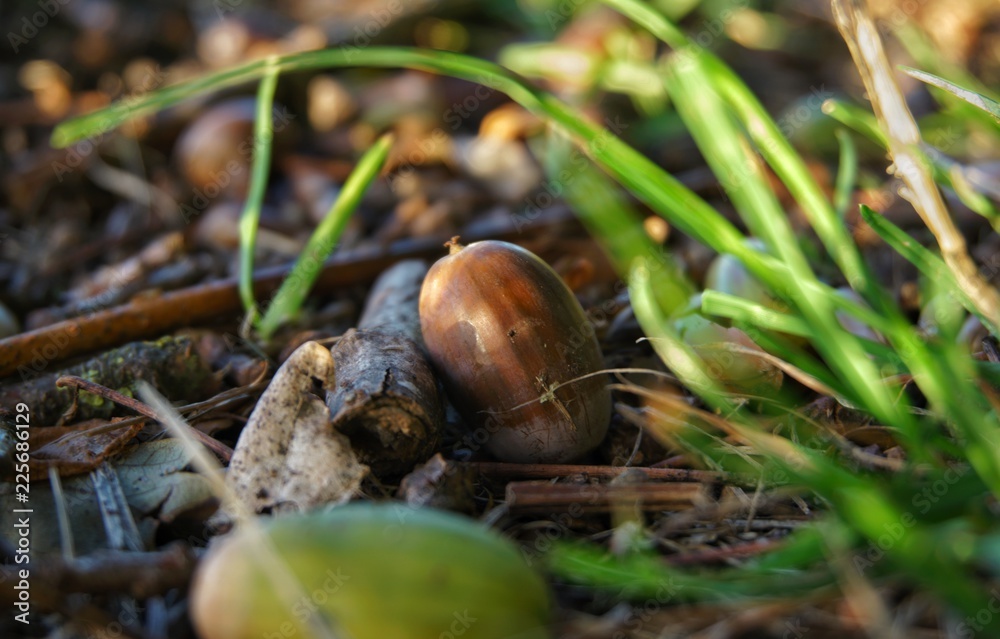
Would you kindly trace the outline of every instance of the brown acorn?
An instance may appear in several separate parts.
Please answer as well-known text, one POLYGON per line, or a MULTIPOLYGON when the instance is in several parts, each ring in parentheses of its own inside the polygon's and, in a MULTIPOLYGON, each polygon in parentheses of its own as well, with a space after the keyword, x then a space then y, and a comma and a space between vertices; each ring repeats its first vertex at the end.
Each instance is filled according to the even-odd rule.
POLYGON ((503 461, 553 463, 575 460, 596 447, 606 435, 610 419, 611 398, 603 375, 580 378, 602 369, 603 361, 593 329, 574 295, 546 263, 526 249, 501 241, 482 241, 465 247, 450 242, 451 253, 432 266, 423 284, 419 304, 422 333, 430 357, 444 381, 449 394, 471 430, 464 443, 475 449, 483 446, 503 461))

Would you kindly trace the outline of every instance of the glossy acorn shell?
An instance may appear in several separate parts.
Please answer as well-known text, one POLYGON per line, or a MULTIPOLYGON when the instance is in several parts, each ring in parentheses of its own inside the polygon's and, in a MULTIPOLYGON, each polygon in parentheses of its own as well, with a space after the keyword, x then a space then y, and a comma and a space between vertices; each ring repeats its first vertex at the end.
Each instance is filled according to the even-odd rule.
POLYGON ((552 387, 600 370, 604 365, 592 326, 572 292, 544 261, 521 247, 501 241, 483 241, 463 247, 452 246, 452 253, 432 266, 422 286, 419 308, 423 338, 431 359, 444 381, 450 397, 471 429, 463 443, 474 449, 485 447, 501 461, 555 463, 577 459, 600 444, 607 431, 611 413, 611 400, 605 376, 598 375, 568 384, 550 393, 552 387))

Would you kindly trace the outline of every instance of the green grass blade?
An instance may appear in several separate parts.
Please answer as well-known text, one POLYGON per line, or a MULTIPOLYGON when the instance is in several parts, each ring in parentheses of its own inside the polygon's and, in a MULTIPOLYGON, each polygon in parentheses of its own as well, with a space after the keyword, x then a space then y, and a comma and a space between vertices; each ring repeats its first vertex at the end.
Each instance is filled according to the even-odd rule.
POLYGON ((619 273, 629 273, 634 262, 643 257, 648 268, 655 268, 657 303, 668 316, 685 305, 696 289, 682 272, 675 261, 650 239, 643 226, 641 217, 631 209, 617 191, 616 185, 585 158, 581 158, 584 163, 577 166, 577 161, 551 176, 553 182, 570 170, 571 180, 567 185, 565 195, 568 202, 593 237, 597 238, 608 254, 619 273))
MULTIPOLYGON (((939 77, 947 77, 953 83, 995 101, 1000 101, 1000 96, 994 86, 987 85, 951 56, 943 55, 927 33, 913 21, 906 21, 893 30, 893 34, 918 66, 939 77)), ((1000 129, 994 116, 990 113, 949 92, 941 90, 931 90, 930 94, 944 109, 952 114, 966 128, 974 127, 1000 141, 1000 129)))
POLYGON ((942 282, 956 297, 965 308, 976 315, 994 335, 997 328, 989 324, 988 319, 978 313, 977 307, 957 285, 951 272, 940 257, 921 245, 907 233, 867 206, 862 204, 860 210, 862 218, 889 246, 917 268, 928 279, 942 282))
POLYGON ((292 269, 278 290, 257 327, 262 340, 266 340, 287 320, 297 315, 325 261, 332 252, 352 214, 370 185, 378 175, 385 163, 393 142, 393 135, 387 134, 381 137, 363 156, 344 184, 336 200, 325 217, 316 228, 292 269))
MULTIPOLYGON (((966 177, 967 168, 952 160, 933 147, 923 144, 923 150, 932 164, 935 180, 945 186, 952 188, 958 196, 968 207, 988 220, 995 230, 1000 229, 1000 212, 984 192, 988 192, 996 198, 996 192, 990 190, 990 184, 981 180, 973 181, 966 177)), ((834 100, 828 100, 823 107, 825 113, 839 122, 864 135, 887 151, 889 147, 887 138, 878 126, 877 120, 873 114, 857 106, 834 100)))
POLYGON ((667 317, 657 303, 656 284, 652 276, 654 271, 647 265, 646 258, 640 257, 633 262, 628 279, 629 293, 633 311, 645 335, 649 337, 655 351, 685 385, 701 395, 714 408, 730 411, 735 407, 722 388, 717 384, 708 371, 703 360, 677 335, 667 317))
POLYGON ((879 127, 874 114, 858 106, 836 99, 829 99, 824 102, 822 107, 823 113, 845 126, 855 131, 884 149, 888 149, 888 140, 885 134, 879 127))
MULTIPOLYGON (((919 451, 916 423, 900 406, 882 383, 878 370, 867 357, 857 338, 846 331, 836 320, 831 303, 817 288, 819 283, 800 248, 791 225, 756 163, 756 158, 742 142, 742 137, 718 96, 712 90, 717 75, 710 75, 701 64, 701 55, 690 55, 682 58, 672 57, 668 64, 668 89, 677 108, 710 166, 722 181, 748 226, 766 241, 771 251, 778 255, 788 268, 791 277, 775 292, 791 301, 802 315, 824 339, 814 344, 838 375, 867 408, 888 423, 900 424, 906 433, 908 441, 919 451)), ((631 0, 611 0, 613 4, 631 3, 631 0)), ((867 274, 866 268, 858 268, 858 273, 867 274)))
POLYGON ((727 318, 739 322, 745 322, 761 329, 770 330, 803 337, 811 338, 816 334, 801 317, 777 311, 746 299, 733 295, 713 290, 706 290, 702 293, 701 302, 701 309, 704 314, 727 318))
POLYGON ((858 169, 858 162, 857 151, 853 139, 844 129, 838 129, 836 133, 840 150, 840 155, 834 195, 834 207, 840 220, 845 218, 851 203, 857 179, 858 169))
MULTIPOLYGON (((605 3, 626 15, 678 51, 679 60, 673 67, 682 69, 691 66, 689 62, 699 60, 704 67, 705 77, 727 102, 741 121, 763 156, 799 203, 826 248, 853 287, 860 290, 864 295, 874 289, 874 282, 858 250, 849 234, 802 159, 794 150, 764 107, 737 75, 717 57, 692 44, 683 33, 653 9, 635 0, 604 0, 605 3)), ((794 264, 785 260, 790 267, 794 264)))
POLYGON ((979 191, 968 178, 964 169, 960 164, 955 163, 947 170, 948 182, 961 201, 972 210, 987 220, 995 232, 1000 232, 1000 211, 995 203, 988 197, 979 191))
MULTIPOLYGON (((105 132, 131 117, 150 113, 196 95, 256 80, 270 70, 288 72, 323 68, 361 66, 393 68, 405 67, 450 75, 482 84, 505 93, 529 110, 548 120, 570 134, 576 143, 607 171, 655 210, 666 216, 675 226, 718 251, 734 254, 765 284, 775 290, 781 289, 790 274, 782 262, 748 248, 740 232, 708 204, 655 164, 624 143, 609 131, 584 120, 572 108, 550 95, 532 88, 510 72, 492 63, 453 53, 394 47, 369 47, 359 50, 351 48, 304 52, 255 62, 151 93, 136 101, 119 102, 101 111, 61 124, 53 134, 54 143, 65 145, 79 139, 105 132)), ((838 301, 839 297, 827 286, 812 281, 810 294, 846 309, 875 327, 875 323, 865 317, 870 311, 838 301)))
POLYGON ((282 73, 327 68, 350 67, 409 68, 448 75, 474 82, 505 93, 527 109, 567 132, 579 146, 605 170, 652 208, 667 217, 675 226, 719 252, 732 253, 744 261, 765 284, 777 288, 788 276, 781 262, 745 247, 742 234, 718 212, 667 172, 626 144, 611 132, 584 119, 572 108, 551 95, 533 88, 511 72, 495 64, 455 53, 399 47, 368 47, 363 49, 345 48, 297 53, 251 63, 147 94, 137 100, 116 103, 104 109, 61 123, 52 134, 53 145, 65 146, 90 136, 103 134, 131 118, 152 113, 204 93, 224 89, 260 79, 270 68, 282 73))
POLYGON ((906 66, 901 65, 897 67, 912 77, 930 85, 937 87, 965 101, 989 114, 1000 124, 1000 103, 982 94, 964 88, 933 74, 906 66))
POLYGON ((257 310, 253 290, 253 272, 257 233, 270 165, 273 122, 272 107, 279 73, 276 69, 271 68, 266 71, 258 88, 254 128, 254 141, 251 176, 248 192, 239 223, 240 245, 239 291, 249 322, 256 322, 257 310))

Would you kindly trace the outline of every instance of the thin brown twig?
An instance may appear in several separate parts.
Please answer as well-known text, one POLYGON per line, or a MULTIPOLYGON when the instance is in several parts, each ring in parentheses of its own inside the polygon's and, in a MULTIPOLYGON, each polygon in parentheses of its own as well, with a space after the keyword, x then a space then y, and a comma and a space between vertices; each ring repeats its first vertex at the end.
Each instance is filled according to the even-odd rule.
MULTIPOLYGON (((175 542, 161 550, 148 552, 100 551, 86 557, 72 560, 53 559, 31 565, 34 589, 51 593, 87 593, 92 594, 127 593, 139 600, 162 594, 171 589, 184 587, 189 583, 196 561, 193 551, 185 543, 175 542)), ((16 566, 0 566, 0 601, 15 602, 17 591, 13 588, 18 583, 16 566)))
POLYGON ((706 500, 705 484, 688 482, 668 483, 647 482, 634 484, 586 484, 564 483, 555 484, 545 481, 523 481, 508 483, 505 493, 505 503, 511 513, 549 513, 557 511, 584 512, 607 512, 622 504, 635 505, 647 511, 672 510, 683 510, 695 507, 706 500))
POLYGON ((613 479, 625 473, 642 473, 647 479, 674 482, 729 483, 745 483, 741 479, 726 473, 699 470, 637 467, 625 467, 592 465, 486 462, 472 462, 468 464, 477 472, 490 479, 505 480, 550 479, 574 476, 582 476, 590 478, 613 479))
MULTIPOLYGON (((126 396, 115 390, 82 378, 72 375, 59 377, 56 382, 57 387, 71 386, 99 396, 130 409, 150 419, 158 420, 157 413, 144 403, 131 397, 126 396)), ((192 436, 207 448, 211 450, 222 460, 228 462, 233 454, 233 450, 221 442, 188 425, 187 427, 192 436)))

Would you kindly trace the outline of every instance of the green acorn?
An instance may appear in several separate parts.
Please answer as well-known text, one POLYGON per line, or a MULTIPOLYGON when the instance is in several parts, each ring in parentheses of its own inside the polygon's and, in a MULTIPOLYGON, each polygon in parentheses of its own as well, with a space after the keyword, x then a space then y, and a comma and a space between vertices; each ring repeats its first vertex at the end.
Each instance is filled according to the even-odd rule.
MULTIPOLYGON (((776 310, 785 310, 785 305, 781 300, 774 296, 768 288, 749 272, 742 262, 735 255, 724 253, 717 256, 710 265, 705 277, 704 288, 714 290, 743 298, 776 310)), ((745 241, 747 246, 761 253, 766 253, 766 247, 760 239, 750 238, 745 241)))
POLYGON ((542 578, 528 567, 516 549, 501 537, 466 518, 432 509, 418 509, 399 504, 351 504, 327 512, 281 517, 262 524, 263 532, 243 529, 213 545, 197 570, 191 596, 191 617, 201 639, 259 639, 269 637, 317 637, 316 624, 327 625, 327 635, 352 639, 432 639, 460 635, 466 639, 548 639, 549 596, 542 578))
POLYGON ((693 349, 704 361, 713 378, 734 392, 755 394, 775 390, 782 385, 784 375, 780 368, 761 357, 754 356, 753 352, 765 353, 745 332, 736 328, 728 328, 715 323, 696 313, 690 313, 674 320, 674 327, 679 337, 693 349))

